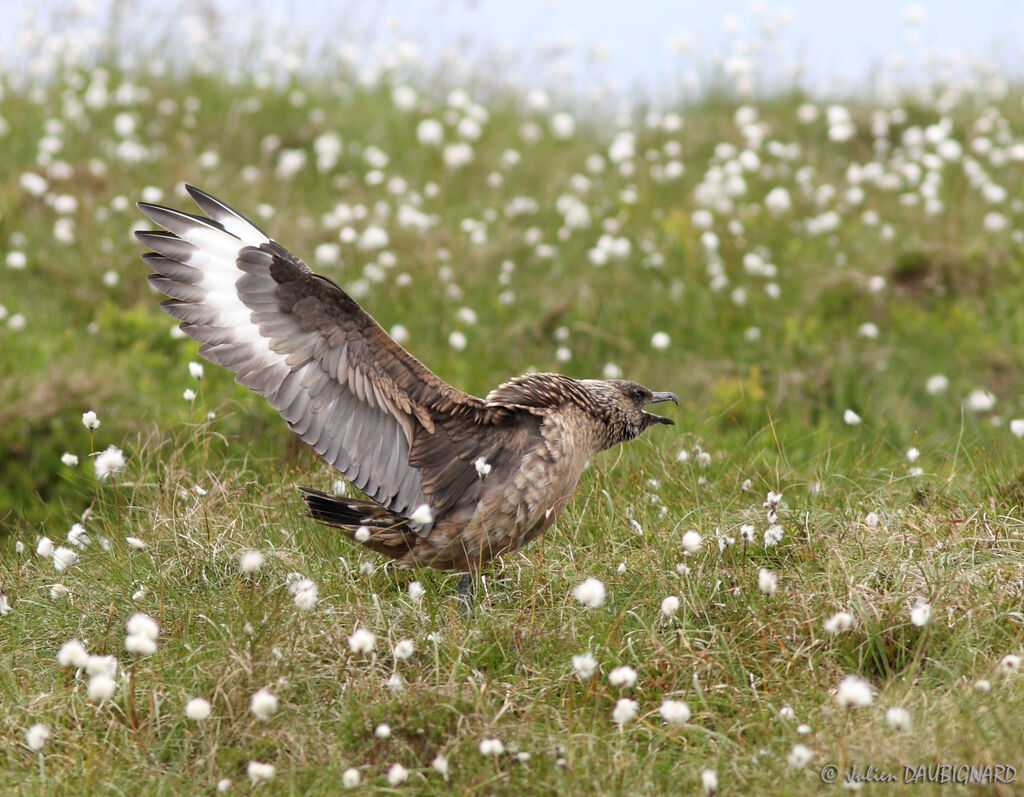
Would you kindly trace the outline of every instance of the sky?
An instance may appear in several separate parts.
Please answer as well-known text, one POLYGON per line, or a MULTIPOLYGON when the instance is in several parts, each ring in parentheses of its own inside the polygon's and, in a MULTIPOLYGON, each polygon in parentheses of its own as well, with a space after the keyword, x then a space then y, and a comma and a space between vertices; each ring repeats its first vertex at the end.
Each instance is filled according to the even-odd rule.
MULTIPOLYGON (((1018 74, 1024 59, 1024 0, 989 0, 904 3, 887 0, 789 0, 785 2, 746 0, 406 0, 119 0, 119 5, 144 8, 166 27, 187 13, 201 14, 212 5, 225 17, 247 27, 258 19, 279 22, 287 31, 310 30, 321 42, 348 37, 365 50, 403 38, 414 41, 428 56, 449 46, 474 55, 506 50, 520 54, 526 79, 543 83, 553 70, 571 70, 579 81, 598 73, 612 75, 622 87, 640 86, 657 95, 686 68, 706 69, 715 54, 729 53, 735 41, 767 40, 754 34, 766 25, 779 30, 766 44, 765 59, 783 73, 797 59, 805 63, 809 84, 824 88, 853 84, 903 58, 909 71, 919 68, 928 49, 994 60, 1008 74, 1018 74)), ((21 0, 0 0, 0 19, 17 19, 25 5, 21 0)), ((45 0, 39 5, 52 15, 69 4, 61 0, 45 0)), ((0 48, 11 43, 16 26, 0 26, 0 48)), ((115 0, 77 0, 98 7, 102 14, 115 0)))

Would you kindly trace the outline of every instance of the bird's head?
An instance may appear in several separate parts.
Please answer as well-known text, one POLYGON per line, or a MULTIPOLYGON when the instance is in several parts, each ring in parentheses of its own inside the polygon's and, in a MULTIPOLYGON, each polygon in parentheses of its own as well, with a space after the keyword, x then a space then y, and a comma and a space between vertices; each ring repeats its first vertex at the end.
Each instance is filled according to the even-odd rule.
POLYGON ((674 420, 645 411, 648 405, 672 400, 678 406, 678 397, 672 392, 655 392, 640 384, 626 380, 583 380, 582 382, 599 410, 604 415, 607 426, 607 433, 603 448, 608 448, 619 443, 636 439, 649 427, 656 424, 674 424, 674 420))

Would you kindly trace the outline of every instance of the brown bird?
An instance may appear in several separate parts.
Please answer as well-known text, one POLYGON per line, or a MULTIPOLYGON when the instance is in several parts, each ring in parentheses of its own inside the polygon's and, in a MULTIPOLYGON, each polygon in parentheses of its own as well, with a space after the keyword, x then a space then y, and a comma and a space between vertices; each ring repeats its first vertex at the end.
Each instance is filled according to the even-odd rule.
POLYGON ((333 496, 317 490, 303 489, 310 516, 341 529, 358 542, 406 567, 426 566, 464 571, 459 594, 469 594, 472 573, 493 557, 518 548, 547 530, 565 509, 587 460, 594 454, 641 435, 650 425, 674 422, 644 410, 650 404, 679 399, 626 380, 578 380, 554 373, 528 374, 511 379, 480 400, 445 383, 398 344, 337 284, 313 271, 236 211, 199 189, 187 189, 207 217, 141 202, 140 211, 166 230, 135 233, 152 251, 142 257, 153 270, 149 282, 170 297, 161 306, 181 322, 180 329, 201 343, 200 355, 235 372, 236 381, 265 396, 296 433, 371 500, 333 496))

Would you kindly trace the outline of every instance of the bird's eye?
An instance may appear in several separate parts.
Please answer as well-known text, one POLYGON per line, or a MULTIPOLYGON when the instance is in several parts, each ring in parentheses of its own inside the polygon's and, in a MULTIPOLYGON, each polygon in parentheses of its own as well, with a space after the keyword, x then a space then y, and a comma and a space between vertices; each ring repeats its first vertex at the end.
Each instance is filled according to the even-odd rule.
POLYGON ((641 401, 645 396, 645 391, 641 388, 635 387, 630 390, 630 396, 633 400, 637 401, 641 401))

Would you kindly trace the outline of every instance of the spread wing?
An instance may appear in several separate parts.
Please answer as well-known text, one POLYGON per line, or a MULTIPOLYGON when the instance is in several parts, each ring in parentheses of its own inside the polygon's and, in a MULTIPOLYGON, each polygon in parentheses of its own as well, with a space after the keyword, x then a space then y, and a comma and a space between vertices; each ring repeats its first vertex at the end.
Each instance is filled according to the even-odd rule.
MULTIPOLYGON (((139 210, 167 231, 137 232, 137 237, 154 251, 142 257, 153 270, 149 282, 170 297, 161 306, 181 322, 181 329, 202 344, 200 355, 235 372, 237 381, 266 397, 297 434, 349 480, 383 506, 407 518, 422 504, 430 506, 435 519, 460 500, 480 493, 475 460, 515 456, 535 435, 537 419, 522 410, 485 402, 451 387, 402 348, 339 285, 317 274, 238 213, 211 196, 189 186, 189 192, 208 218, 141 202, 139 210)), ((434 520, 409 524, 419 535, 429 532, 434 520)))

